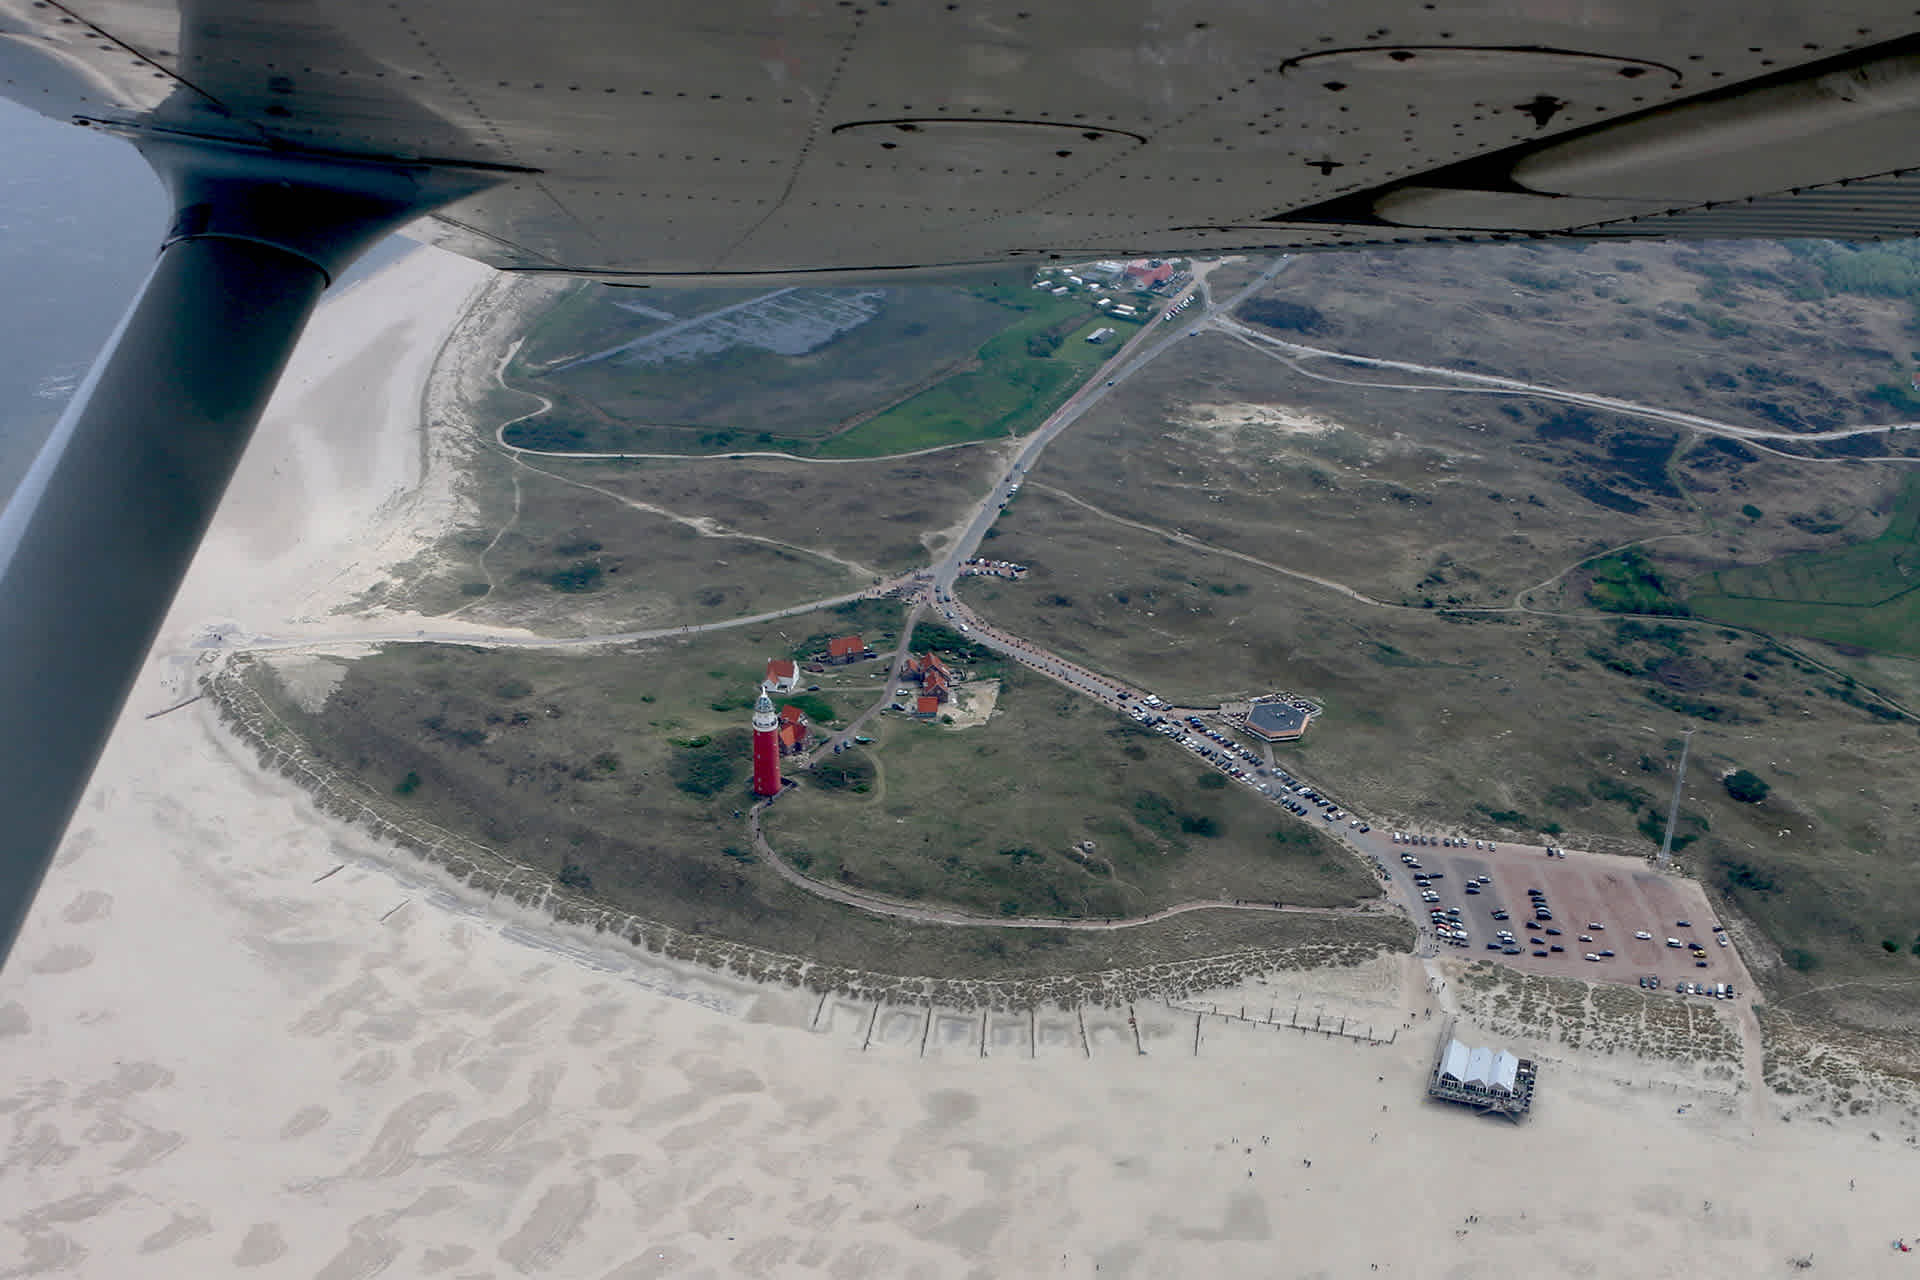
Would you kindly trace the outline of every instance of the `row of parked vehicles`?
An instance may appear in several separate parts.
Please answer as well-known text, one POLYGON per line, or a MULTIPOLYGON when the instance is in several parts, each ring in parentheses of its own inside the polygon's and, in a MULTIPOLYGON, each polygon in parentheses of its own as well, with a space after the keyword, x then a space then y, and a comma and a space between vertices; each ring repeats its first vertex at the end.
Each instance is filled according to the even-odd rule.
MULTIPOLYGON (((1733 999, 1736 994, 1733 984, 1725 982, 1713 982, 1679 981, 1674 984, 1675 993, 1698 995, 1719 999, 1733 999)), ((1640 980, 1640 986, 1644 989, 1657 990, 1662 988, 1662 979, 1657 975, 1645 975, 1640 980)))
MULTIPOLYGON (((1463 837, 1438 837, 1413 833, 1395 831, 1390 834, 1392 843, 1420 846, 1433 846, 1465 849, 1468 845, 1468 840, 1463 837)), ((1490 852, 1498 851, 1496 843, 1490 840, 1474 839, 1471 846, 1475 849, 1490 852)))

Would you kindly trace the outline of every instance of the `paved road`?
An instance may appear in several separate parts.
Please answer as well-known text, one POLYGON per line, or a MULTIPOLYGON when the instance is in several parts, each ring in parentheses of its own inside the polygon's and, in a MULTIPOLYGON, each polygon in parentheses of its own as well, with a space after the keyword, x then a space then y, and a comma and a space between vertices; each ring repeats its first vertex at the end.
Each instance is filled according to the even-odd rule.
MULTIPOLYGON (((849 743, 873 717, 884 712, 894 702, 894 692, 900 683, 903 666, 908 655, 912 633, 925 607, 924 602, 911 605, 902 627, 899 641, 889 660, 888 669, 879 697, 841 730, 835 732, 796 760, 797 767, 809 767, 815 758, 830 756, 836 747, 849 743)), ((758 829, 756 816, 754 828, 757 836, 758 829)))
MULTIPOLYGON (((1024 475, 1052 441, 1119 386, 1153 362, 1182 338, 1197 333, 1213 309, 1203 280, 1196 280, 1121 348, 1097 374, 1058 409, 1027 440, 1005 468, 946 555, 935 566, 935 596, 943 602, 951 594, 961 564, 975 555, 981 542, 1024 475), (1198 297, 1200 308, 1191 315, 1165 320, 1166 312, 1188 297, 1198 297)), ((1227 311, 1282 272, 1289 260, 1283 257, 1237 292, 1221 309, 1227 311)))

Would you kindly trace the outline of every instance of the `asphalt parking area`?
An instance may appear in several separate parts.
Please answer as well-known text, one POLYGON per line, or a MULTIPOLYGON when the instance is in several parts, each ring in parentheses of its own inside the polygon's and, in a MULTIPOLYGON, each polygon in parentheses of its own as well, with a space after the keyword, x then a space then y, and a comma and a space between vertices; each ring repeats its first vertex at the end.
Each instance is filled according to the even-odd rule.
POLYGON ((1500 845, 1493 850, 1425 845, 1411 847, 1391 842, 1391 832, 1383 835, 1381 858, 1415 912, 1416 924, 1425 925, 1432 908, 1460 907, 1460 919, 1470 936, 1467 947, 1442 947, 1442 951, 1549 975, 1637 984, 1643 976, 1656 975, 1666 991, 1681 981, 1732 982, 1741 996, 1747 995, 1745 975, 1730 947, 1719 946, 1713 927, 1718 923, 1699 884, 1651 870, 1639 859, 1570 852, 1563 858, 1549 858, 1538 846, 1500 845), (1430 885, 1439 901, 1421 902, 1413 871, 1398 861, 1401 853, 1412 853, 1427 874, 1439 873, 1430 885), (1500 929, 1511 930, 1523 950, 1517 956, 1486 948, 1500 929), (1540 889, 1552 914, 1551 921, 1536 921, 1530 889, 1540 889), (1700 967, 1688 946, 1667 947, 1669 937, 1704 948, 1706 964, 1700 967), (1491 913, 1504 908, 1511 918, 1497 922, 1491 913), (1615 953, 1590 962, 1586 954, 1615 953))

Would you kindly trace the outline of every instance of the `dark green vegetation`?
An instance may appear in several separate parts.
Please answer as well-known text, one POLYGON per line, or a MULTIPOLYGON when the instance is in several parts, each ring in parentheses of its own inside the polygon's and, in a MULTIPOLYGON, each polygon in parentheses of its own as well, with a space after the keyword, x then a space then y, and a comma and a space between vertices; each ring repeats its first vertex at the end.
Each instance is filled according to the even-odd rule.
POLYGON ((759 450, 843 458, 873 457, 1028 432, 1135 330, 1130 322, 1105 319, 1082 293, 1060 298, 1029 288, 1024 279, 964 287, 924 286, 863 290, 683 291, 634 299, 589 285, 561 296, 536 324, 507 371, 513 385, 553 399, 553 408, 508 428, 507 442, 524 448, 565 452, 649 452, 702 454, 759 450), (1122 331, 1101 346, 1082 340, 1103 323, 1122 331), (579 363, 569 362, 626 344, 632 349, 579 363), (704 329, 685 322, 727 311, 704 329))
POLYGON ((832 702, 819 694, 798 694, 779 696, 774 699, 776 707, 797 706, 813 723, 825 725, 838 719, 838 714, 832 702))
POLYGON ((992 668, 992 674, 997 674, 1002 660, 992 650, 952 628, 936 622, 922 621, 916 625, 910 643, 910 650, 916 653, 937 652, 945 657, 974 668, 992 668))
POLYGON ((1673 595, 1669 584, 1639 548, 1630 548, 1592 561, 1584 568, 1590 579, 1587 589, 1587 600, 1597 608, 1610 612, 1661 615, 1685 615, 1687 606, 1673 595))
POLYGON ((1716 570, 1696 577, 1690 585, 1689 602, 1699 615, 1775 633, 1798 635, 1895 654, 1920 656, 1920 538, 1920 477, 1909 476, 1884 528, 1876 537, 1839 549, 1782 556, 1759 565, 1716 570))
POLYGON ((1239 787, 1196 786, 1190 760, 1163 738, 1021 669, 1007 673, 996 713, 986 725, 956 730, 890 718, 878 729, 872 788, 807 786, 776 804, 767 817, 767 838, 815 877, 929 903, 951 903, 989 914, 1095 917, 1137 915, 1184 900, 1225 896, 1306 905, 1348 904, 1375 895, 1374 881, 1325 836, 1239 787))
POLYGON ((1282 298, 1263 296, 1250 299, 1241 309, 1241 316, 1250 321, 1278 331, 1312 335, 1324 332, 1329 328, 1326 318, 1316 307, 1282 298))
POLYGON ((1723 784, 1728 795, 1737 801, 1750 804, 1758 804, 1766 799, 1770 789, 1765 780, 1745 769, 1739 769, 1723 778, 1723 784))

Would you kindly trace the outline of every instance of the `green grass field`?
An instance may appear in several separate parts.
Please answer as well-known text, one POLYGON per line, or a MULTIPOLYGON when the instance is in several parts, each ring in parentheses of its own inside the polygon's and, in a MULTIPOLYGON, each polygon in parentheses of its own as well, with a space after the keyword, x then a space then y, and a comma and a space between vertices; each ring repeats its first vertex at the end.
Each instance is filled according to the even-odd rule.
POLYGON ((1834 551, 1784 556, 1761 565, 1711 572, 1692 580, 1689 601, 1696 615, 1763 630, 1849 644, 1885 653, 1920 657, 1920 477, 1909 478, 1886 530, 1872 540, 1834 551))
POLYGON ((1033 429, 1136 331, 1133 324, 1093 317, 1073 327, 1050 357, 1030 354, 1028 342, 1086 313, 1084 300, 1048 298, 1024 318, 980 347, 978 370, 959 373, 829 441, 817 451, 821 457, 870 457, 1002 436, 1019 436, 1033 429), (1097 346, 1084 340, 1100 327, 1114 327, 1119 331, 1097 346))
POLYGON ((1674 615, 1685 614, 1686 606, 1672 596, 1669 583, 1639 548, 1630 548, 1592 561, 1586 566, 1591 579, 1587 592, 1588 599, 1595 607, 1611 612, 1674 615))

